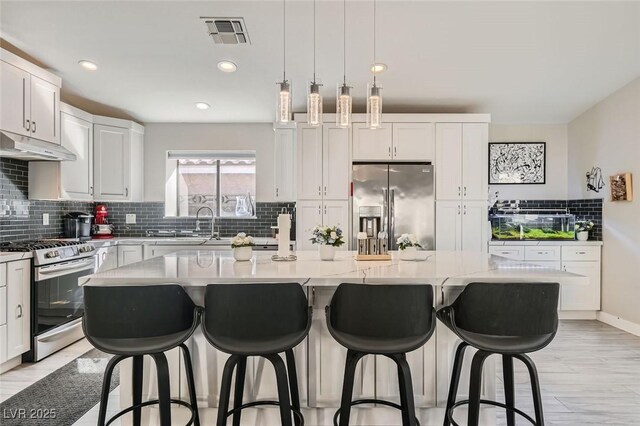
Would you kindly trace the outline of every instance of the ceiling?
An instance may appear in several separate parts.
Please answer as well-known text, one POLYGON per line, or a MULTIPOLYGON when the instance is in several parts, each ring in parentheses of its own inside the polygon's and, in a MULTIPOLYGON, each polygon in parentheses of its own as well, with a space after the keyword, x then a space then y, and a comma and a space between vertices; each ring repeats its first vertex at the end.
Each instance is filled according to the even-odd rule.
MULTIPOLYGON (((41 62, 63 78, 63 98, 96 114, 107 110, 145 122, 273 122, 277 81, 282 79, 282 1, 140 1, 134 2, 120 1, 0 1, 0 37, 41 62), (244 17, 252 45, 216 45, 208 36, 200 16, 244 17), (238 64, 238 71, 230 75, 217 70, 216 63, 225 58, 238 64), (80 59, 91 59, 99 65, 98 71, 88 72, 77 66, 80 59), (203 112, 193 107, 196 101, 208 102, 212 108, 203 112)), ((566 123, 617 89, 640 76, 640 2, 483 2, 377 1, 377 61, 386 63, 389 69, 381 75, 385 112, 489 112, 498 123, 566 123)), ((306 84, 311 77, 313 61, 312 2, 308 0, 288 0, 287 5, 287 77, 293 81, 294 111, 305 111, 306 84)), ((324 85, 325 112, 335 111, 335 86, 342 78, 342 1, 317 0, 317 76, 324 85)), ((372 1, 347 0, 347 81, 354 86, 354 111, 362 112, 372 59, 372 1)))

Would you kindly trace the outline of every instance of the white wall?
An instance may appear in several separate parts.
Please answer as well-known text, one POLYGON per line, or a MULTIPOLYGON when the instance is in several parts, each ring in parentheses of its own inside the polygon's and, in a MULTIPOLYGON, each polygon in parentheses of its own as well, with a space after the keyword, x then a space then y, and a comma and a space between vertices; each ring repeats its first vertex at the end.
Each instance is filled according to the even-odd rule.
POLYGON ((603 238, 602 311, 640 325, 640 182, 640 77, 596 105, 578 117, 569 124, 569 196, 573 198, 604 198, 603 209, 603 238), (635 200, 630 202, 610 202, 609 176, 621 172, 631 172, 633 176, 633 186, 635 190, 635 200), (598 194, 586 191, 585 173, 593 166, 601 167, 606 185, 605 189, 598 194))
POLYGON ((497 190, 501 199, 519 200, 526 199, 567 199, 567 124, 525 124, 519 125, 491 124, 489 128, 489 142, 546 142, 546 183, 541 185, 490 185, 491 198, 497 190))
POLYGON ((166 151, 171 150, 196 150, 201 149, 219 150, 223 149, 232 150, 255 150, 257 175, 256 200, 260 202, 273 201, 274 175, 274 134, 272 124, 266 123, 222 124, 155 123, 145 123, 145 201, 164 201, 165 193, 165 167, 166 151))

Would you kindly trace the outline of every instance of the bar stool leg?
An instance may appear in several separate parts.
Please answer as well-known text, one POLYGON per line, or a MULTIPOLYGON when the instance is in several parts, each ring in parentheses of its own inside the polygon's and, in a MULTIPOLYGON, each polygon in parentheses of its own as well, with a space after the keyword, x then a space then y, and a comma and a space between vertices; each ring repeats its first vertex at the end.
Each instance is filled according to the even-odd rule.
POLYGON ((392 356, 397 365, 398 369, 401 402, 403 422, 403 426, 416 426, 415 406, 410 367, 407 362, 405 354, 399 354, 392 356))
MULTIPOLYGON (((513 357, 509 355, 502 355, 503 367, 503 374, 505 398, 505 405, 511 408, 515 408, 515 391, 514 376, 513 357)), ((515 412, 511 410, 506 410, 507 426, 515 426, 515 412)))
POLYGON ((229 404, 233 371, 240 358, 238 355, 231 355, 227 360, 224 367, 222 376, 218 407, 217 420, 217 426, 225 426, 229 404))
POLYGON ((462 341, 458 346, 456 350, 452 372, 451 380, 450 384, 445 415, 443 426, 450 426, 450 423, 448 414, 450 410, 455 403, 462 369, 464 358, 465 349, 470 345, 462 341))
POLYGON ((292 426, 292 416, 289 389, 289 385, 287 377, 287 371, 284 363, 279 354, 270 354, 270 355, 264 357, 266 358, 273 364, 276 374, 281 420, 282 426, 292 426))
POLYGON ((106 421, 106 413, 110 388, 110 384, 113 371, 115 367, 119 362, 128 357, 124 356, 117 355, 112 357, 109 361, 105 370, 103 381, 100 404, 99 407, 99 416, 97 424, 99 426, 104 426, 106 421))
POLYGON ((345 365, 344 377, 340 410, 339 422, 339 426, 348 426, 349 424, 355 374, 357 363, 365 354, 352 351, 348 349, 345 365))
MULTIPOLYGON (((143 370, 143 355, 137 355, 133 356, 132 377, 132 401, 134 406, 140 404, 142 401, 143 370)), ((133 415, 133 426, 141 426, 141 407, 134 409, 132 413, 133 415)))
POLYGON ((185 344, 181 344, 180 347, 182 350, 186 373, 187 375, 187 382, 189 391, 191 408, 194 412, 194 419, 193 426, 200 426, 199 419, 199 415, 197 403, 197 397, 195 387, 195 383, 192 363, 189 351, 185 344))
POLYGON ((171 426, 171 411, 170 380, 168 364, 166 357, 163 353, 156 353, 151 355, 155 361, 157 373, 158 390, 160 418, 160 426, 171 426))
POLYGON ((544 426, 544 421, 542 401, 540 386, 537 370, 536 366, 532 359, 528 356, 524 354, 520 354, 515 357, 523 362, 526 366, 529 372, 530 378, 533 397, 535 417, 537 426, 544 426))
POLYGON ((479 350, 474 356, 473 358, 470 375, 469 398, 468 419, 467 426, 479 426, 480 402, 483 366, 486 359, 491 353, 479 350))
MULTIPOLYGON (((297 378, 297 372, 295 363, 295 359, 293 349, 290 349, 285 352, 290 393, 291 395, 291 402, 293 410, 300 412, 300 402, 297 378)), ((294 416, 294 422, 295 426, 301 426, 301 420, 298 416, 294 416)))
MULTIPOLYGON (((243 356, 238 360, 236 371, 235 383, 234 402, 234 409, 238 408, 242 405, 244 389, 246 370, 247 357, 243 356)), ((233 420, 232 422, 233 426, 240 426, 241 416, 241 410, 237 410, 233 415, 233 420)))

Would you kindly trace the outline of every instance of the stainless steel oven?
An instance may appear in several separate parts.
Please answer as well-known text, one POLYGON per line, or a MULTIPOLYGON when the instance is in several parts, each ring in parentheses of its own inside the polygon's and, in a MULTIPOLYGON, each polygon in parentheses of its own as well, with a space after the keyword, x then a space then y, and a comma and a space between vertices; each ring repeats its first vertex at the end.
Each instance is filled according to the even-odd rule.
POLYGON ((48 265, 34 267, 34 282, 32 299, 34 304, 33 309, 34 314, 33 323, 33 361, 38 361, 64 347, 82 338, 83 334, 81 321, 84 311, 82 287, 78 285, 79 278, 94 273, 96 266, 95 255, 87 257, 65 261, 48 265))

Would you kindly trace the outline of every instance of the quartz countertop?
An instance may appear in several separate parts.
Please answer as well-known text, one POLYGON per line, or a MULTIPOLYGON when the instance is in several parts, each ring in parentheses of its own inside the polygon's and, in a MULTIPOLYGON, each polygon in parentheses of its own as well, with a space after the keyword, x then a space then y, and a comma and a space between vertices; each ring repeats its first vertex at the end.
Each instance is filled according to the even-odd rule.
POLYGON ((602 246, 604 241, 587 240, 589 241, 567 240, 490 240, 488 245, 495 246, 511 245, 548 246, 561 246, 565 245, 570 246, 574 245, 577 246, 602 246))
POLYGON ((32 256, 32 252, 0 252, 0 263, 4 263, 7 262, 20 260, 25 259, 30 259, 34 256, 32 256))
POLYGON ((218 283, 265 282, 298 282, 310 286, 335 286, 343 282, 429 284, 450 286, 463 285, 476 281, 521 281, 562 282, 588 279, 578 275, 513 261, 483 253, 474 252, 420 251, 421 260, 416 261, 400 261, 394 252, 392 261, 354 261, 355 252, 337 251, 335 261, 320 261, 317 251, 297 251, 298 260, 293 262, 277 262, 271 260, 271 254, 255 252, 250 262, 236 262, 229 251, 185 250, 178 252, 150 259, 81 278, 80 285, 112 285, 172 283, 195 287, 218 283))
MULTIPOLYGON (((197 237, 114 237, 107 239, 91 239, 88 242, 96 246, 101 247, 112 245, 182 245, 186 246, 190 245, 225 246, 230 245, 231 237, 224 237, 219 240, 212 240, 207 238, 197 237)), ((259 246, 266 245, 278 245, 278 240, 274 238, 258 237, 254 239, 255 244, 259 246)), ((290 242, 295 244, 295 241, 290 242)))

